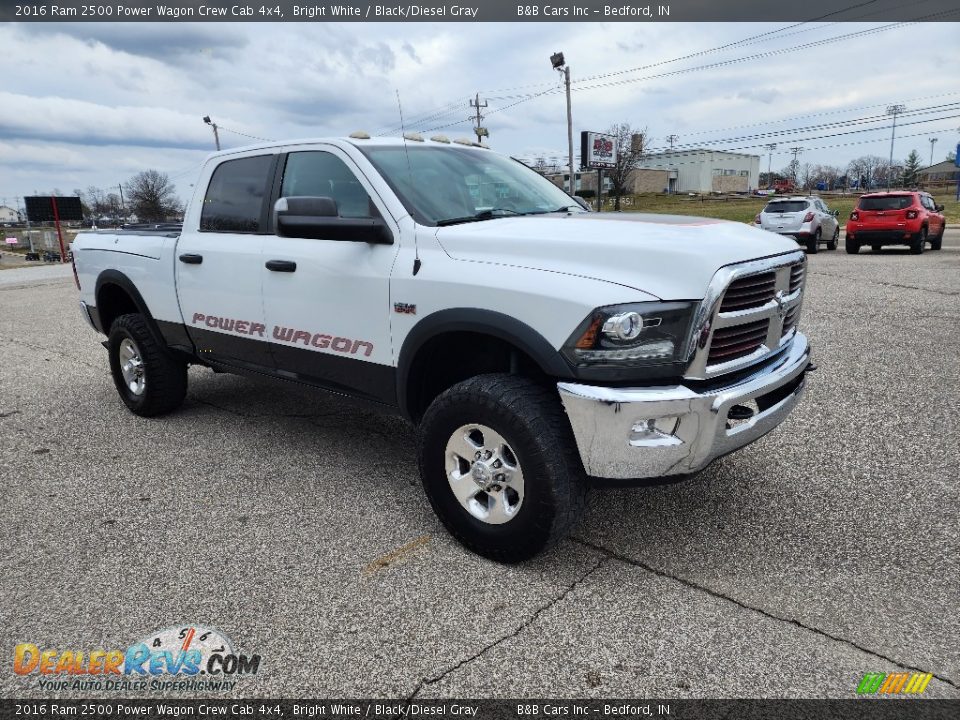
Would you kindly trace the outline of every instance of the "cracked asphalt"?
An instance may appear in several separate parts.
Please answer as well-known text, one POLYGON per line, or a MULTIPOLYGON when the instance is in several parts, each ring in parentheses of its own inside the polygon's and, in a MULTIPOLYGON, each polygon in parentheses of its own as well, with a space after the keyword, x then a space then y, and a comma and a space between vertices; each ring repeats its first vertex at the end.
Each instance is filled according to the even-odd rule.
POLYGON ((59 649, 122 648, 159 629, 190 623, 220 629, 244 652, 262 655, 259 673, 242 678, 228 697, 762 697, 851 698, 864 672, 921 671, 935 674, 926 696, 960 698, 960 431, 960 230, 949 230, 943 251, 914 256, 893 249, 854 256, 824 251, 812 257, 802 322, 820 366, 799 409, 777 431, 683 483, 655 488, 596 491, 575 536, 533 562, 505 568, 471 555, 446 535, 419 489, 410 428, 401 421, 299 389, 191 369, 189 397, 180 412, 150 421, 130 415, 115 395, 100 338, 81 321, 69 270, 5 270, 0 280, 0 519, 0 694, 4 697, 71 697, 38 688, 37 676, 18 677, 12 671, 13 647, 22 641, 59 649))

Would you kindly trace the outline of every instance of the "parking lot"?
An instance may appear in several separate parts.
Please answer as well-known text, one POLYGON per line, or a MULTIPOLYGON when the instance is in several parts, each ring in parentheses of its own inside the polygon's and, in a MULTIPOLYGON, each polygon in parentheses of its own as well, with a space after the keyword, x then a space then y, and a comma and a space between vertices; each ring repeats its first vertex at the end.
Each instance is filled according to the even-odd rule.
POLYGON ((152 421, 130 415, 115 393, 100 338, 81 321, 69 268, 0 271, 0 540, 5 551, 0 558, 0 693, 7 697, 64 697, 12 672, 13 647, 23 641, 50 648, 123 648, 157 630, 189 623, 220 629, 241 650, 262 656, 259 673, 241 678, 227 696, 292 697, 852 697, 863 673, 905 670, 935 674, 925 696, 960 698, 960 483, 960 230, 950 229, 942 251, 915 256, 897 248, 851 256, 840 250, 812 255, 801 326, 810 337, 818 369, 798 410, 774 433, 683 483, 654 488, 597 491, 575 537, 533 562, 505 568, 471 555, 445 534, 419 487, 411 429, 403 422, 300 389, 191 369, 189 397, 180 412, 152 421))

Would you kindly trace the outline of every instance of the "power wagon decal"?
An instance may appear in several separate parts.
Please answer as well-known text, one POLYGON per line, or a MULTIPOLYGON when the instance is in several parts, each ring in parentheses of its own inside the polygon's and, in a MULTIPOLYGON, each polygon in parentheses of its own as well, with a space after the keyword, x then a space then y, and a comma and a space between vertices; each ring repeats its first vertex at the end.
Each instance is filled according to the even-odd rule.
MULTIPOLYGON (((272 340, 290 344, 299 344, 323 350, 327 349, 346 354, 362 354, 367 358, 373 353, 374 345, 370 342, 321 333, 314 333, 275 325, 272 329, 272 340)), ((239 334, 265 337, 266 326, 258 322, 194 313, 192 319, 192 324, 239 334)))

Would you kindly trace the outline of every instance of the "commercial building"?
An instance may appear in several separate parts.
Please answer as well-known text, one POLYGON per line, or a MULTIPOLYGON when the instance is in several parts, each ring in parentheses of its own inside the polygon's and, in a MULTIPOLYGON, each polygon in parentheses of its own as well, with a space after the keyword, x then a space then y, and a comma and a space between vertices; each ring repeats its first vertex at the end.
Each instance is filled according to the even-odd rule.
POLYGON ((760 156, 699 148, 697 149, 667 151, 646 155, 640 160, 639 168, 646 170, 667 171, 667 184, 663 187, 667 192, 694 193, 747 193, 759 186, 760 156))
MULTIPOLYGON (((760 156, 705 149, 691 149, 648 154, 642 157, 637 168, 628 175, 625 187, 625 194, 654 193, 747 193, 759 187, 760 156)), ((597 175, 596 170, 580 170, 575 173, 575 192, 596 191, 597 175)), ((568 188, 569 173, 558 172, 546 172, 547 178, 563 189, 568 188)), ((606 172, 603 178, 603 194, 612 192, 612 185, 606 172)))

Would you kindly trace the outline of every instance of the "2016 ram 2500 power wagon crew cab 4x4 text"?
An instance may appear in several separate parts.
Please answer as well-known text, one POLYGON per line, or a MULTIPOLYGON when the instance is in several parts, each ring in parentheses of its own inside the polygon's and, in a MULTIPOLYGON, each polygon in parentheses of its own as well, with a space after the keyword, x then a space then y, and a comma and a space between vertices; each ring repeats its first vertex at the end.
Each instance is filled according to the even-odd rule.
POLYGON ((590 477, 626 482, 692 473, 767 433, 786 417, 802 393, 809 364, 808 342, 797 326, 803 297, 806 259, 793 240, 739 224, 687 217, 585 212, 569 195, 517 161, 464 142, 356 138, 262 145, 211 155, 204 167, 180 231, 82 232, 73 244, 83 314, 94 328, 106 335, 111 371, 122 400, 136 415, 151 416, 174 410, 185 398, 188 363, 207 365, 219 371, 260 374, 319 387, 395 409, 416 424, 420 473, 428 499, 447 529, 471 550, 504 562, 526 559, 569 531, 581 511, 590 477))

